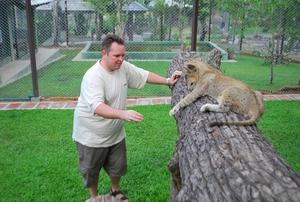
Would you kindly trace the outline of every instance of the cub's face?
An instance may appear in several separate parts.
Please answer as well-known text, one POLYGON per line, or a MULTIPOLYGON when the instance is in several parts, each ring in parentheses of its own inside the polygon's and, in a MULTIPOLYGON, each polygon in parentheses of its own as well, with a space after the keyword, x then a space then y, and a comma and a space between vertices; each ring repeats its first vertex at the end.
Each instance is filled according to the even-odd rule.
POLYGON ((199 75, 197 69, 194 65, 191 65, 187 64, 184 68, 184 77, 189 89, 192 90, 194 89, 199 79, 199 75))

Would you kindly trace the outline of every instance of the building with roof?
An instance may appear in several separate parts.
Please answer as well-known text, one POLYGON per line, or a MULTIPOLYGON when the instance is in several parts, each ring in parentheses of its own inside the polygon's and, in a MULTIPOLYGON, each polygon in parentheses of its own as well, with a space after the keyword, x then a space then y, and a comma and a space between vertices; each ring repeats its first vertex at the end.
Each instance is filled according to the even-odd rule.
MULTIPOLYGON (((57 1, 58 5, 59 6, 61 7, 63 11, 61 12, 64 12, 66 7, 68 12, 94 12, 94 9, 88 7, 87 2, 82 0, 71 0, 65 1, 61 0, 63 1, 57 1)), ((53 3, 47 3, 47 4, 37 7, 37 10, 42 11, 46 11, 51 12, 53 9, 53 3)))
MULTIPOLYGON (((58 1, 57 4, 63 16, 62 19, 68 19, 61 22, 63 27, 68 27, 68 24, 65 24, 70 21, 74 21, 75 15, 79 15, 79 13, 86 15, 85 18, 88 18, 87 22, 91 22, 91 13, 94 13, 94 9, 89 7, 89 6, 86 1, 80 0, 68 0, 67 2, 63 1, 58 1), (70 17, 66 17, 66 12, 67 14, 70 17)), ((149 10, 142 5, 135 1, 133 1, 129 4, 127 4, 123 5, 122 10, 123 12, 128 14, 128 19, 126 23, 124 31, 124 35, 128 36, 129 40, 133 41, 133 35, 134 15, 140 13, 144 13, 148 11, 149 10)), ((54 8, 54 4, 53 3, 50 3, 37 7, 37 10, 43 12, 52 12, 54 8)), ((77 35, 86 35, 86 29, 85 32, 79 32, 82 33, 77 35)), ((66 38, 68 44, 69 35, 68 32, 66 38)), ((90 26, 90 24, 89 24, 85 26, 90 26)))
MULTIPOLYGON (((24 0, 0 0, 0 66, 1 66, 11 61, 17 60, 27 53, 28 53, 29 49, 28 40, 28 33, 26 17, 26 4, 24 0)), ((51 0, 31 0, 31 6, 32 12, 35 7, 51 2, 51 0)))

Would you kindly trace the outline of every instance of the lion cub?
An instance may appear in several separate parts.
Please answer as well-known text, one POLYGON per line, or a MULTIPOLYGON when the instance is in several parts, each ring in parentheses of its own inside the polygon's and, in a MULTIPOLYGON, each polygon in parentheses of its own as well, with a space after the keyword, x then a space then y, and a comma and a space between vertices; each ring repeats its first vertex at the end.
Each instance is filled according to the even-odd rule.
POLYGON ((252 125, 256 123, 264 113, 264 103, 262 94, 260 92, 252 90, 249 86, 240 81, 226 76, 218 70, 211 67, 206 63, 196 60, 192 60, 185 64, 184 69, 184 73, 185 79, 189 88, 193 90, 170 111, 171 116, 178 112, 182 108, 190 104, 195 101, 200 97, 206 95, 216 99, 219 104, 204 104, 200 109, 201 112, 211 111, 216 112, 226 112, 230 110, 242 115, 248 120, 242 121, 219 121, 211 122, 209 126, 219 126, 224 124, 229 125, 252 125))

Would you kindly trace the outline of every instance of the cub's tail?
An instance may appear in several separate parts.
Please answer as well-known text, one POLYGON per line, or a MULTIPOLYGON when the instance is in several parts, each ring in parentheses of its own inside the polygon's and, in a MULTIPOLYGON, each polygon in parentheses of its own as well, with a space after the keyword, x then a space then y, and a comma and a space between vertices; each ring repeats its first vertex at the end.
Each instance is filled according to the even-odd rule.
POLYGON ((259 122, 260 117, 260 113, 259 109, 254 112, 249 120, 239 121, 214 121, 209 123, 210 128, 211 127, 215 126, 228 125, 235 125, 239 126, 243 125, 247 126, 250 125, 254 125, 258 120, 259 122))
POLYGON ((215 126, 228 125, 239 125, 237 126, 246 125, 253 125, 257 122, 255 120, 254 122, 251 118, 250 120, 242 121, 214 121, 209 123, 210 128, 211 127, 215 126))

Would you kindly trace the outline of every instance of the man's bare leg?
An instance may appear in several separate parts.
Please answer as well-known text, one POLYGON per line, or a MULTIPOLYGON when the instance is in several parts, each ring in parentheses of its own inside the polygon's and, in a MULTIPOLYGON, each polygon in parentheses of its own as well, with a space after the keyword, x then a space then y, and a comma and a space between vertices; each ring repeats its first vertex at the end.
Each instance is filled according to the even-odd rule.
POLYGON ((116 177, 110 176, 111 181, 112 185, 112 187, 111 187, 113 191, 118 191, 119 189, 119 185, 121 177, 116 177))
POLYGON ((97 190, 98 186, 98 178, 93 185, 89 188, 89 193, 90 191, 91 198, 94 198, 98 196, 97 190))

